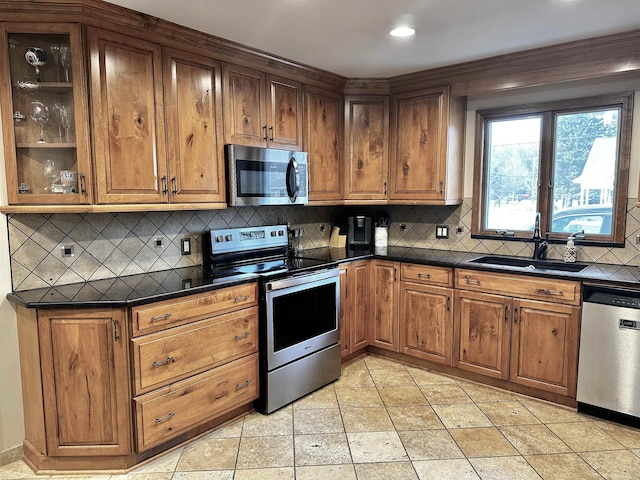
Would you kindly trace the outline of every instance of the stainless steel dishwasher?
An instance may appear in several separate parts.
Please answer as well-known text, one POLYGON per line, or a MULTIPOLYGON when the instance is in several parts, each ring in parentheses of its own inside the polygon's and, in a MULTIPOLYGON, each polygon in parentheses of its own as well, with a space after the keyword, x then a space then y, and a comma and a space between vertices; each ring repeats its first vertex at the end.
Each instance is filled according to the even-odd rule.
POLYGON ((611 418, 627 423, 637 424, 640 419, 640 291, 585 284, 583 288, 583 304, 577 388, 578 411, 611 418))

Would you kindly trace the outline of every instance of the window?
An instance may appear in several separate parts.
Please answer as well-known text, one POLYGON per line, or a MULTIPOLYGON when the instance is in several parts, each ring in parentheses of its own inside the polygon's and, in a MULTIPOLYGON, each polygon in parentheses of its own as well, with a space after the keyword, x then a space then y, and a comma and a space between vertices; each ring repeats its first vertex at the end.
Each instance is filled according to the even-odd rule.
POLYGON ((497 238, 530 239, 533 233, 536 213, 540 211, 540 231, 552 240, 565 241, 570 234, 584 233, 583 244, 623 246, 627 196, 633 93, 543 104, 481 111, 477 113, 475 159, 472 236, 478 238, 497 238))

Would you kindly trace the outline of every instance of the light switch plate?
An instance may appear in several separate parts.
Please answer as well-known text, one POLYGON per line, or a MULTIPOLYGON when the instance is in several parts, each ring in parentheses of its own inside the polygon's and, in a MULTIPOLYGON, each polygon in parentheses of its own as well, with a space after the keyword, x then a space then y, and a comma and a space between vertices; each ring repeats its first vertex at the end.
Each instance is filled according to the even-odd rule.
POLYGON ((184 255, 190 255, 191 253, 191 239, 188 237, 186 237, 181 239, 181 254, 184 255))
POLYGON ((449 238, 449 227, 446 225, 436 225, 436 238, 439 239, 444 239, 449 238))

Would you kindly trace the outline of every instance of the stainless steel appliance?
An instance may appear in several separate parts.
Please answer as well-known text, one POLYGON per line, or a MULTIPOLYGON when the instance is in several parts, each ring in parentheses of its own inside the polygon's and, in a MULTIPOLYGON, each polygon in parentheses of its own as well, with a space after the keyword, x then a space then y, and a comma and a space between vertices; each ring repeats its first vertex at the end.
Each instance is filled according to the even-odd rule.
POLYGON ((226 145, 227 173, 229 205, 234 206, 286 205, 308 203, 307 153, 238 145, 226 145))
POLYGON ((347 248, 351 251, 371 251, 372 233, 372 217, 361 215, 348 217, 347 248))
POLYGON ((256 403, 256 409, 264 413, 270 413, 307 394, 339 378, 341 370, 341 361, 339 339, 340 273, 338 268, 327 266, 327 261, 315 259, 291 258, 286 256, 288 242, 286 225, 208 231, 203 235, 204 269, 212 277, 252 273, 259 275, 261 298, 260 337, 259 341, 260 361, 260 398, 256 403))
POLYGON ((623 422, 636 424, 640 418, 640 291, 585 284, 583 290, 583 304, 577 389, 578 410, 601 416, 610 417, 623 422))

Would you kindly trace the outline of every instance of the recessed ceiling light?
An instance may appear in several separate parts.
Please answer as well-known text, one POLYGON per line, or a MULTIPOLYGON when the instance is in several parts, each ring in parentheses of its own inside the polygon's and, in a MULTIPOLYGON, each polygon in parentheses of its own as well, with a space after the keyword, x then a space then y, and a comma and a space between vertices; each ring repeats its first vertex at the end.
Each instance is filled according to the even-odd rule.
POLYGON ((415 34, 415 29, 414 29, 410 27, 399 27, 390 31, 389 33, 391 36, 400 37, 406 37, 411 36, 415 34))

